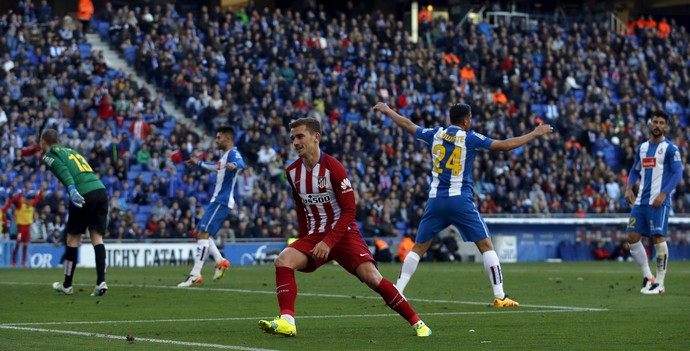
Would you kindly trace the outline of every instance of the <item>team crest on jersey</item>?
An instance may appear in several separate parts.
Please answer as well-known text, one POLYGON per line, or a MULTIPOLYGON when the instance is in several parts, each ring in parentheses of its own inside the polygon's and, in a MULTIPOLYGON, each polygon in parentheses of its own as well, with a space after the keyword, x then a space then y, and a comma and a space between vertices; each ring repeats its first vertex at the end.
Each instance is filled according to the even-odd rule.
POLYGON ((659 155, 663 155, 664 151, 663 148, 659 148, 658 152, 656 153, 659 155))
POLYGON ((325 189, 327 185, 326 177, 324 176, 319 176, 318 178, 317 185, 319 189, 325 189))

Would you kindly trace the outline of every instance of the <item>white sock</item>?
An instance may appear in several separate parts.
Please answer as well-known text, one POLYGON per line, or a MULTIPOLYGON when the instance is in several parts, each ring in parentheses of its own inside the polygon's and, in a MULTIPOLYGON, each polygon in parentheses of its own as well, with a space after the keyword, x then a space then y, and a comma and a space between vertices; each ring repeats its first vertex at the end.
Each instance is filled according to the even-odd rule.
POLYGON ((215 241, 213 238, 209 238, 209 246, 208 248, 211 258, 213 258, 217 265, 218 264, 222 262, 223 258, 220 252, 215 243, 215 241))
POLYGON ((485 269, 489 276, 492 286, 495 297, 501 299, 505 299, 505 294, 503 288, 503 283, 502 272, 498 256, 494 250, 490 250, 483 253, 483 261, 485 269))
POLYGON ((403 263, 399 277, 395 285, 402 295, 405 288, 412 276, 416 270, 419 263, 420 257, 418 254, 413 251, 411 251, 406 257, 403 263))
POLYGON ((629 244, 631 255, 633 257, 640 267, 645 278, 654 278, 649 267, 647 255, 641 241, 637 241, 639 242, 629 244))
POLYGON ((287 314, 282 314, 281 317, 287 321, 292 325, 295 326, 295 321, 294 316, 287 314))
POLYGON ((664 286, 664 280, 667 268, 668 254, 668 247, 665 241, 655 245, 656 253, 656 264, 657 262, 656 271, 656 281, 660 286, 664 286))
POLYGON ((201 270, 203 266, 209 250, 209 239, 201 239, 197 241, 197 245, 195 257, 195 261, 194 266, 190 274, 197 276, 201 276, 201 270))

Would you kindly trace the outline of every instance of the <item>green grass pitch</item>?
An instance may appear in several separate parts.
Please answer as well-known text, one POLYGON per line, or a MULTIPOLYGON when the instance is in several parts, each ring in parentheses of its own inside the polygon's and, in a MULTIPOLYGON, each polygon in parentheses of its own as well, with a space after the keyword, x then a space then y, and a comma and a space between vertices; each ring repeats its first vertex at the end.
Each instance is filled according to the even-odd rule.
MULTIPOLYGON (((641 275, 635 263, 599 262, 503 264, 505 291, 523 305, 517 308, 491 309, 492 291, 481 263, 421 263, 406 292, 409 301, 434 332, 430 338, 417 338, 404 320, 385 306, 380 297, 338 266, 329 265, 312 274, 296 273, 299 295, 296 304, 298 335, 293 338, 265 334, 256 326, 259 319, 272 319, 278 312, 274 289, 274 270, 272 266, 251 266, 233 267, 220 282, 211 282, 213 267, 208 264, 204 270, 206 280, 201 286, 184 289, 174 288, 189 270, 188 266, 133 269, 111 267, 108 272, 109 293, 102 297, 89 297, 95 283, 94 269, 78 268, 75 279, 75 295, 65 296, 52 292, 51 283, 62 279, 62 270, 1 269, 0 277, 0 350, 208 350, 221 349, 244 350, 554 350, 690 350, 690 262, 670 261, 665 296, 648 296, 640 294, 641 275)), ((381 264, 382 275, 395 282, 400 264, 381 264)))

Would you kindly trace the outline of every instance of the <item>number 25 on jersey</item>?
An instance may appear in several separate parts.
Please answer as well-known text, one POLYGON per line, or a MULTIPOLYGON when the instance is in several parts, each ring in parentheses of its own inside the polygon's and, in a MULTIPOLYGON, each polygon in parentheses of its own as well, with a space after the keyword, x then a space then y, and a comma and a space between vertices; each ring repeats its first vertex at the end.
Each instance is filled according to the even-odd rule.
POLYGON ((433 166, 433 171, 439 174, 443 173, 445 168, 451 171, 453 176, 458 176, 462 168, 461 158, 462 148, 458 146, 454 146, 450 155, 445 163, 444 168, 440 167, 442 162, 446 155, 447 151, 446 147, 440 144, 436 144, 433 148, 432 152, 434 157, 433 166))

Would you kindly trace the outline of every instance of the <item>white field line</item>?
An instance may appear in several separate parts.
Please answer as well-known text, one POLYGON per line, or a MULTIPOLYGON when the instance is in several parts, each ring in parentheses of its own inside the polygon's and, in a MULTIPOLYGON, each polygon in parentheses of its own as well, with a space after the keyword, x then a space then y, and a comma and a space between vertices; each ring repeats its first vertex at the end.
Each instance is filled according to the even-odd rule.
MULTIPOLYGON (((137 320, 125 320, 91 321, 38 322, 18 323, 8 323, 0 324, 0 328, 16 326, 53 325, 69 325, 100 324, 110 325, 111 324, 128 324, 151 323, 206 322, 213 321, 257 321, 268 317, 236 317, 214 318, 182 319, 137 320)), ((508 310, 504 309, 499 312, 478 311, 474 312, 442 312, 420 313, 420 316, 476 315, 494 315, 513 314, 536 313, 555 313, 578 312, 585 312, 590 310, 558 310, 554 309, 540 310, 526 310, 512 309, 508 310)), ((400 317, 395 313, 387 314, 365 314, 341 315, 297 316, 297 319, 326 319, 349 318, 395 317, 400 317)))
MULTIPOLYGON (((187 346, 220 349, 240 350, 249 351, 277 351, 277 350, 258 348, 228 345, 193 342, 161 339, 145 338, 135 338, 134 342, 147 342, 163 344, 187 346)), ((7 329, 23 331, 38 332, 58 334, 62 334, 100 338, 122 340, 127 340, 127 336, 121 336, 108 334, 62 330, 46 329, 41 328, 23 327, 7 325, 0 325, 0 329, 7 329)))
MULTIPOLYGON (((256 294, 275 294, 274 291, 251 290, 243 289, 215 288, 193 287, 184 289, 187 291, 206 291, 229 292, 256 294)), ((521 304, 520 307, 548 309, 580 311, 606 311, 609 309, 603 308, 575 307, 571 306, 529 305, 527 304, 521 304)), ((298 296, 325 297, 353 299, 353 298, 360 299, 378 300, 382 297, 376 296, 359 296, 336 294, 310 293, 300 292, 298 296)), ((466 301, 425 299, 417 298, 407 298, 408 301, 417 302, 453 304, 476 305, 490 305, 486 302, 466 301)), ((147 288, 170 289, 179 290, 183 289, 175 286, 159 285, 143 285, 121 284, 109 284, 109 287, 142 288, 147 288)), ((32 282, 0 282, 0 285, 45 285, 47 284, 32 282)), ((74 284, 74 286, 93 286, 89 284, 74 284)))

